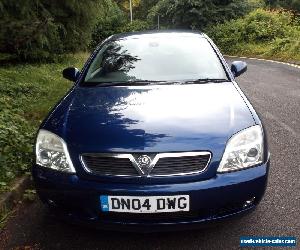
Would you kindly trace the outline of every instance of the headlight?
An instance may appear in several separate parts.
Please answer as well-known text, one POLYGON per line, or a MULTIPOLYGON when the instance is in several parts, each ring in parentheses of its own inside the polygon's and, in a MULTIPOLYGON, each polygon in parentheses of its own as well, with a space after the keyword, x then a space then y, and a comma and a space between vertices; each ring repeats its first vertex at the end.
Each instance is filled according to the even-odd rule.
POLYGON ((256 165, 261 164, 263 160, 263 137, 262 130, 261 126, 258 125, 245 129, 232 136, 228 142, 219 167, 217 172, 226 172, 243 169, 256 165))
POLYGON ((53 133, 46 130, 41 129, 38 134, 36 142, 36 163, 41 166, 64 172, 74 173, 76 172, 74 168, 68 152, 66 144, 63 139, 53 133))

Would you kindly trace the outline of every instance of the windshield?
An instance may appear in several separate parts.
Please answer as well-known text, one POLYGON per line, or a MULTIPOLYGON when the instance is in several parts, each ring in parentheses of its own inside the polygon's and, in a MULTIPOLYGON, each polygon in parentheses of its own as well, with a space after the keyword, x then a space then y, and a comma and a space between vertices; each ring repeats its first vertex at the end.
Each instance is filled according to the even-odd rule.
POLYGON ((143 81, 181 81, 201 79, 228 79, 220 61, 212 47, 206 39, 200 36, 178 36, 164 35, 153 36, 142 35, 124 38, 106 43, 100 50, 94 59, 89 68, 85 78, 85 82, 90 83, 132 82, 143 81))

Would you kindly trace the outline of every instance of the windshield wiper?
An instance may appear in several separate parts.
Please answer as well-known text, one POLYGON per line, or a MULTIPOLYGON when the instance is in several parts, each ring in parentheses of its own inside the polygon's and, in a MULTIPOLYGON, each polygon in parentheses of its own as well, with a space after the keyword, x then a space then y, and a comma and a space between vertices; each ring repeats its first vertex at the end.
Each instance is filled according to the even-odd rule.
POLYGON ((134 81, 130 81, 127 83, 132 83, 137 85, 142 84, 146 84, 144 85, 151 84, 164 84, 169 83, 168 81, 158 80, 132 80, 134 81))
POLYGON ((98 86, 143 86, 155 84, 165 84, 169 82, 165 81, 161 81, 145 80, 144 80, 134 80, 130 81, 116 81, 98 82, 86 82, 85 84, 89 85, 98 86))
POLYGON ((213 82, 214 83, 226 82, 230 81, 228 79, 224 79, 220 78, 221 79, 206 78, 202 78, 204 79, 196 79, 183 81, 182 84, 187 84, 202 83, 200 84, 205 83, 209 83, 213 82))
POLYGON ((195 84, 199 83, 201 84, 213 82, 215 83, 222 82, 227 82, 230 80, 226 79, 219 79, 205 78, 203 79, 184 80, 180 81, 167 81, 147 80, 141 80, 121 81, 117 81, 97 82, 85 82, 86 87, 87 86, 99 86, 103 87, 108 86, 138 86, 155 85, 174 84, 178 85, 185 84, 195 84))

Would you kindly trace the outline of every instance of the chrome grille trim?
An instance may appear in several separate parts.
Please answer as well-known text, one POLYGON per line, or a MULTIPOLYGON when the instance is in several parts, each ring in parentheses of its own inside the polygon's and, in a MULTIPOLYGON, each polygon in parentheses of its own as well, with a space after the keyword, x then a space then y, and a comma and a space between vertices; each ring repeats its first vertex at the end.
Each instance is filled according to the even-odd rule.
POLYGON ((196 152, 182 152, 160 153, 156 154, 151 152, 147 153, 136 153, 131 154, 125 153, 89 153, 80 155, 80 160, 85 171, 92 174, 96 174, 90 169, 89 169, 83 158, 85 156, 96 156, 104 158, 122 158, 129 159, 132 165, 135 169, 137 171, 138 175, 114 174, 101 174, 101 176, 105 176, 128 177, 158 177, 179 176, 192 175, 201 173, 207 170, 207 168, 211 160, 211 153, 208 151, 202 151, 196 152), (192 157, 194 156, 209 156, 205 167, 197 171, 188 172, 172 174, 164 174, 152 175, 151 173, 153 169, 159 160, 159 159, 168 158, 192 157), (150 165, 149 170, 150 174, 144 173, 142 169, 138 165, 134 156, 135 155, 148 155, 155 155, 150 165))

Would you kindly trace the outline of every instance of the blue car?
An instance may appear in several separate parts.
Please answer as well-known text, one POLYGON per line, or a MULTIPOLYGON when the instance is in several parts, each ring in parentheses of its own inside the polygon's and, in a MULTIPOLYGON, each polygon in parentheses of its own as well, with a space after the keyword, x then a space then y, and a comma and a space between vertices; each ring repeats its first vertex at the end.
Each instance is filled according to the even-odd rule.
POLYGON ((74 82, 74 86, 54 108, 43 122, 37 134, 35 149, 36 160, 32 172, 39 197, 60 218, 65 218, 71 222, 92 225, 103 229, 143 231, 154 231, 196 228, 207 223, 220 220, 251 211, 259 204, 265 192, 270 162, 266 136, 263 126, 256 112, 234 79, 246 71, 247 67, 246 62, 234 61, 230 68, 213 42, 203 33, 184 31, 155 31, 114 35, 102 42, 92 54, 81 71, 75 68, 68 68, 63 71, 63 76, 74 82))

